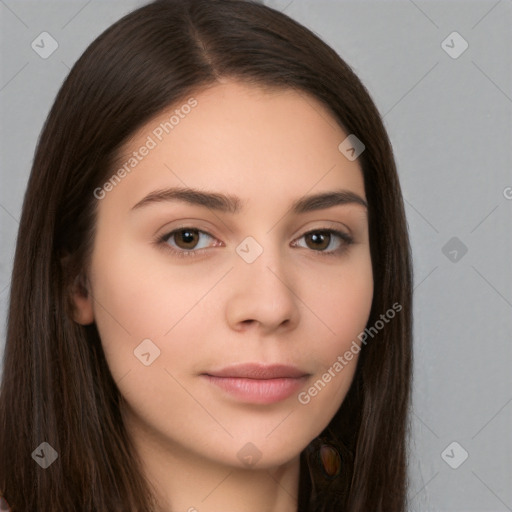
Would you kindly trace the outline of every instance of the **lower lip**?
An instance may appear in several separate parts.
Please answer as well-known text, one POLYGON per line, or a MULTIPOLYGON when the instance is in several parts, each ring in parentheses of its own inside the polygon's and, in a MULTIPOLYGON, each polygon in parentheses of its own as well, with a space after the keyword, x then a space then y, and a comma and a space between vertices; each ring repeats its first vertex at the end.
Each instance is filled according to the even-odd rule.
POLYGON ((208 375, 204 375, 210 383, 222 389, 237 399, 248 403, 263 404, 270 404, 285 400, 298 391, 305 383, 307 376, 296 378, 255 379, 231 377, 216 377, 208 375))

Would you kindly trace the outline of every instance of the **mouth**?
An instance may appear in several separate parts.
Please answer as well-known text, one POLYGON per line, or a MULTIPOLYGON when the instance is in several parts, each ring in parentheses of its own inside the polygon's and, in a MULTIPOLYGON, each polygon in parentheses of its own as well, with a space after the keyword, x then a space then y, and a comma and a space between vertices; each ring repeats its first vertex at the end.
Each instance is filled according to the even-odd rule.
POLYGON ((222 369, 201 374, 206 381, 231 397, 244 403, 263 404, 270 404, 285 400, 295 393, 303 386, 310 375, 296 367, 285 365, 265 365, 254 363, 226 367, 222 369))

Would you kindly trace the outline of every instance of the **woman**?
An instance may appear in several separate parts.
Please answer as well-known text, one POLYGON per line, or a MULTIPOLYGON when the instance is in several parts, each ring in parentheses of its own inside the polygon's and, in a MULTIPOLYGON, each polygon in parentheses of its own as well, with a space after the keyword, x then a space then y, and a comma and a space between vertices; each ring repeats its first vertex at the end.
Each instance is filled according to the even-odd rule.
POLYGON ((188 510, 351 511, 406 511, 406 458, 411 370, 411 262, 404 210, 391 146, 377 110, 364 86, 338 55, 311 32, 276 10, 244 0, 158 0, 125 16, 97 38, 77 62, 59 92, 40 137, 24 202, 14 265, 0 402, 0 492, 13 510, 162 511, 188 510))

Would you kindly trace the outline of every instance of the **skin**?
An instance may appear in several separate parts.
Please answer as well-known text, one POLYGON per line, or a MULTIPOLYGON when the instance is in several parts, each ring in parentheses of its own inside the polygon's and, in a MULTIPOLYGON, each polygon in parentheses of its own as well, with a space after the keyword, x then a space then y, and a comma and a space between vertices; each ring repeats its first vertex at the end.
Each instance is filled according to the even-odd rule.
MULTIPOLYGON (((96 321, 109 367, 125 402, 121 412, 163 511, 296 512, 300 452, 328 425, 347 393, 355 371, 358 354, 305 406, 296 394, 272 404, 243 403, 205 380, 201 373, 233 364, 249 362, 292 364, 309 374, 300 391, 307 390, 347 351, 367 323, 374 294, 366 208, 350 203, 301 214, 291 214, 290 204, 305 195, 340 189, 349 190, 366 200, 362 172, 358 161, 349 161, 337 148, 347 136, 324 106, 314 98, 290 89, 269 91, 228 80, 194 94, 198 105, 168 134, 150 151, 127 176, 98 202, 98 216, 92 257, 87 268, 88 296, 75 294, 76 321, 84 325, 96 321), (244 209, 235 214, 175 201, 157 202, 132 210, 133 206, 152 191, 178 185, 239 196, 244 209), (352 235, 354 243, 347 245, 334 235, 318 248, 304 233, 333 228, 352 235), (143 339, 151 339, 161 354, 147 367, 133 354, 143 339), (158 245, 153 240, 183 226, 199 229, 211 235, 200 234, 187 245, 177 235, 158 245), (253 237, 264 251, 250 264, 235 251, 247 236, 253 237), (250 448, 257 462, 249 465, 236 455, 249 442, 250 448), (178 257, 165 247, 189 251, 203 249, 196 257, 178 257), (321 254, 338 248, 342 249, 335 255, 321 254)), ((154 129, 177 107, 173 106, 142 127, 125 145, 121 160, 142 146, 154 129)))

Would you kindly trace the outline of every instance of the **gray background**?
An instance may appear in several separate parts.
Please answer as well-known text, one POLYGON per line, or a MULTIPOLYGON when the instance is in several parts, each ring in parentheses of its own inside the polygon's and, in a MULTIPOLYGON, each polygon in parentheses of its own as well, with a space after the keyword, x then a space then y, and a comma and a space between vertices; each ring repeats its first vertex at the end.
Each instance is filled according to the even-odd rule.
MULTIPOLYGON (((384 118, 394 148, 405 200, 415 266, 415 369, 411 451, 411 511, 512 511, 512 385, 510 332, 512 327, 512 182, 511 163, 512 64, 512 1, 338 1, 270 0, 265 3, 279 9, 316 32, 350 64, 368 88, 384 118), (470 46, 455 59, 443 49, 442 42, 456 30, 470 46), (463 449, 470 455, 461 465, 463 449)), ((37 138, 60 85, 77 58, 102 31, 127 12, 146 3, 138 1, 40 1, 0 0, 1 61, 0 90, 1 147, 0 160, 0 226, 2 242, 0 256, 1 355, 5 341, 5 320, 13 255, 21 205, 37 138), (45 30, 57 40, 59 47, 47 60, 40 57, 30 45, 45 30)), ((443 44, 453 53, 461 50, 461 40, 450 38, 443 44)))

